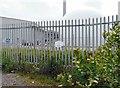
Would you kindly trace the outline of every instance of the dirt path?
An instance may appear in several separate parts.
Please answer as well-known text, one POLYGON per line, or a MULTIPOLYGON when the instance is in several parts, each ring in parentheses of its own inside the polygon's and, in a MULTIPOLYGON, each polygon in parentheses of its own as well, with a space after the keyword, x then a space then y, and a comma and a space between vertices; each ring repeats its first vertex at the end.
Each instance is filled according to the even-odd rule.
POLYGON ((35 79, 31 79, 28 77, 23 77, 15 73, 7 73, 1 74, 0 72, 1 77, 0 80, 2 77, 2 86, 50 86, 48 85, 42 84, 37 81, 33 80, 35 79))

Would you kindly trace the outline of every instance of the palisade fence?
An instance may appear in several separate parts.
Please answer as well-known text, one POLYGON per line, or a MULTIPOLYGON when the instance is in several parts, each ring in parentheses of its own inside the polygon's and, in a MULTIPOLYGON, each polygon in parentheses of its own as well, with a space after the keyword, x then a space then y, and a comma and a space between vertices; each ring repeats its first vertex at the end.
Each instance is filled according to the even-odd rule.
POLYGON ((20 60, 24 62, 26 60, 28 61, 36 64, 41 61, 41 63, 46 63, 51 59, 53 59, 57 61, 59 60, 63 61, 63 64, 66 65, 72 65, 72 62, 75 57, 74 52, 76 49, 80 49, 82 57, 84 57, 84 51, 91 51, 94 56, 94 51, 98 49, 98 47, 102 45, 106 42, 103 37, 103 34, 104 30, 109 31, 110 31, 110 27, 111 29, 114 23, 115 22, 119 22, 118 19, 118 15, 115 16, 117 17, 111 16, 113 17, 107 17, 92 19, 85 19, 79 20, 81 19, 75 20, 71 20, 51 21, 31 22, 16 24, 3 24, 1 30, 2 28, 2 47, 4 52, 3 53, 4 57, 12 59, 20 60), (62 43, 62 47, 60 42, 58 42, 57 47, 55 44, 56 41, 61 41, 63 44, 62 43))

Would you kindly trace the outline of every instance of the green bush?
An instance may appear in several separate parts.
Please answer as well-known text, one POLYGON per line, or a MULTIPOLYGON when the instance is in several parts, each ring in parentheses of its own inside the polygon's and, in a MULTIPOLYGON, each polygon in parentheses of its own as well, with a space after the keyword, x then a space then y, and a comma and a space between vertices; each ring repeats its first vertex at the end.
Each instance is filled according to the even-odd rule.
MULTIPOLYGON (((110 29, 110 32, 108 32, 104 31, 103 35, 107 42, 103 45, 99 47, 97 51, 95 51, 95 56, 93 57, 91 53, 92 52, 85 51, 85 56, 80 58, 77 55, 79 54, 76 54, 77 57, 76 58, 73 62, 74 64, 74 66, 71 72, 63 73, 57 76, 57 80, 60 81, 63 86, 78 86, 84 88, 84 87, 94 88, 119 88, 120 86, 120 27, 116 22, 113 27, 113 28, 110 29)), ((78 50, 76 50, 76 53, 78 53, 78 50)))
POLYGON ((2 70, 8 72, 12 72, 10 71, 16 70, 16 67, 15 67, 17 63, 13 60, 9 59, 2 59, 2 70))
POLYGON ((50 59, 48 63, 42 63, 40 62, 37 67, 39 68, 39 73, 41 74, 50 76, 55 77, 62 72, 63 72, 64 67, 63 66, 61 63, 61 62, 59 59, 56 63, 56 60, 53 58, 51 58, 51 61, 50 59))

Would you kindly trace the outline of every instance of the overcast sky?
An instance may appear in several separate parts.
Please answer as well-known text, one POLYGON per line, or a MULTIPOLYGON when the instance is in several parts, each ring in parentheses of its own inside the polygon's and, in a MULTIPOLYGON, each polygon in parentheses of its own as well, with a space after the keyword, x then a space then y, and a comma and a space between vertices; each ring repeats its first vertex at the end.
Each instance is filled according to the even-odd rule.
POLYGON ((86 18, 94 18, 98 17, 109 16, 118 14, 118 1, 120 1, 120 0, 66 0, 67 2, 67 14, 63 17, 62 18, 63 12, 63 0, 0 0, 0 16, 16 18, 28 20, 33 20, 37 21, 46 20, 50 20, 67 19, 76 19, 81 18, 79 19, 86 18))

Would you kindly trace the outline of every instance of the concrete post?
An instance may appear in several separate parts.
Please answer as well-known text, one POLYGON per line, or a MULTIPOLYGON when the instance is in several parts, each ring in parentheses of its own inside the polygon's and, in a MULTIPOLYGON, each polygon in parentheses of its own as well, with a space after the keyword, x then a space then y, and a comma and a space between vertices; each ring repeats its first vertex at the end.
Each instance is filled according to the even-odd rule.
MULTIPOLYGON (((2 29, 0 29, 0 57, 2 57, 1 51, 2 49, 2 40, 3 42, 2 37, 2 29)), ((2 87, 2 73, 0 73, 0 87, 2 87)), ((0 70, 2 70, 2 58, 0 58, 0 70)), ((0 28, 2 28, 2 18, 0 16, 0 28)))
POLYGON ((120 0, 118 3, 118 19, 120 22, 120 0))
POLYGON ((63 18, 66 13, 66 0, 63 0, 63 18))

